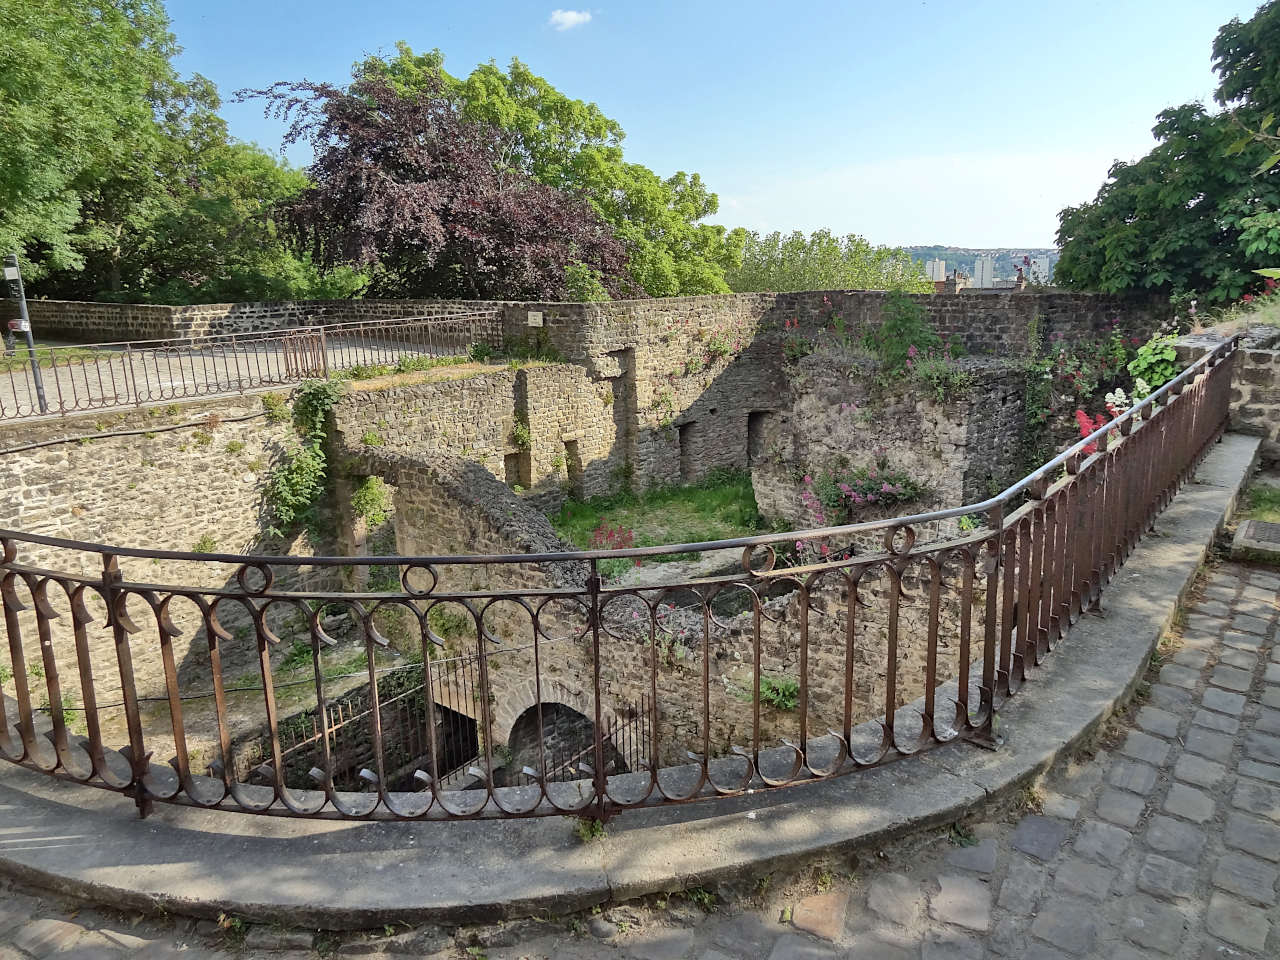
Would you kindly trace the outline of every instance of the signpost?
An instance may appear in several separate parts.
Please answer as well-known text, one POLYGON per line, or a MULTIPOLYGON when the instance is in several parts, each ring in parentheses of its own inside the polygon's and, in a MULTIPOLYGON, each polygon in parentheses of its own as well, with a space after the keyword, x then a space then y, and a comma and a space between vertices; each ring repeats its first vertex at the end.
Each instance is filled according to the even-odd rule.
POLYGON ((9 254, 4 257, 3 271, 9 298, 17 302, 21 318, 10 322, 9 327, 11 332, 24 332, 31 364, 32 377, 38 400, 40 413, 48 413, 48 406, 43 384, 41 371, 34 343, 22 280, 16 254, 9 254))

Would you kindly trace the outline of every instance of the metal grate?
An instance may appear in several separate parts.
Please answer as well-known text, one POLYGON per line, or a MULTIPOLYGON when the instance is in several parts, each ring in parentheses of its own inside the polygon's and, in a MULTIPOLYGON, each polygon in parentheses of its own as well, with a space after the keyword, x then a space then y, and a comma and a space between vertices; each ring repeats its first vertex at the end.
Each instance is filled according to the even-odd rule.
POLYGON ((1268 522, 1255 520, 1251 521, 1246 535, 1248 539, 1258 542, 1280 546, 1280 523, 1268 522))

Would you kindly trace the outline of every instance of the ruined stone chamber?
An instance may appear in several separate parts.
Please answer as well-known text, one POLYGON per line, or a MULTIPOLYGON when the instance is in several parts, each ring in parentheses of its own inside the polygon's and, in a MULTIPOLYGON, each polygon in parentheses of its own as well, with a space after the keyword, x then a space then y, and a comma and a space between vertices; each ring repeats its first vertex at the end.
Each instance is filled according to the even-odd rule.
MULTIPOLYGON (((981 666, 981 639, 1013 631, 992 576, 1003 543, 988 514, 946 510, 992 497, 1023 473, 1024 381, 1015 363, 1032 316, 1049 330, 1091 333, 1124 309, 1138 330, 1151 323, 1150 307, 1070 295, 922 297, 937 330, 968 351, 945 391, 909 378, 886 379, 853 337, 832 334, 879 323, 884 294, 851 292, 690 298, 598 304, 467 304, 493 313, 486 345, 541 359, 474 364, 446 377, 402 375, 351 381, 326 417, 326 491, 305 529, 271 536, 263 509, 280 463, 296 454, 300 438, 276 404, 251 395, 0 428, 2 498, 14 530, 110 545, 102 550, 12 540, 5 589, 9 650, 2 655, 8 747, 86 780, 144 780, 151 797, 309 813, 457 816, 506 812, 598 811, 603 790, 616 806, 747 788, 874 761, 976 730, 990 719, 968 677, 981 666), (758 508, 779 532, 706 551, 651 549, 622 573, 560 541, 546 516, 565 500, 698 482, 722 470, 749 471, 758 508), (655 563, 662 552, 701 555, 698 567, 655 563), (373 479, 384 498, 373 510, 358 508, 373 479), (124 749, 95 756, 96 741, 124 749), (23 704, 18 685, 42 692, 23 704)), ((184 318, 206 332, 312 323, 337 316, 333 305, 240 305, 184 318)), ((53 305, 46 310, 101 334, 110 316, 53 305)), ((150 333, 176 320, 141 310, 150 333)))

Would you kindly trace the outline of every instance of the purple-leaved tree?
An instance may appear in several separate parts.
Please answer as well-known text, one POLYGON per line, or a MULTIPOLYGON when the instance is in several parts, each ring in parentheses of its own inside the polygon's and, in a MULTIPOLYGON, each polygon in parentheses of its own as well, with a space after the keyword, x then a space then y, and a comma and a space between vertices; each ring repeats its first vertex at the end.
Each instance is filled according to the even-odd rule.
POLYGON ((348 88, 312 82, 278 83, 264 90, 241 92, 240 97, 266 97, 268 114, 288 121, 285 143, 309 142, 316 158, 307 170, 312 185, 281 210, 282 226, 325 269, 346 263, 371 272, 369 293, 379 296, 550 300, 571 299, 566 268, 578 263, 595 272, 609 295, 644 295, 630 279, 624 247, 586 202, 538 182, 515 167, 515 138, 497 128, 463 118, 456 103, 439 87, 404 96, 379 77, 358 74, 348 88))

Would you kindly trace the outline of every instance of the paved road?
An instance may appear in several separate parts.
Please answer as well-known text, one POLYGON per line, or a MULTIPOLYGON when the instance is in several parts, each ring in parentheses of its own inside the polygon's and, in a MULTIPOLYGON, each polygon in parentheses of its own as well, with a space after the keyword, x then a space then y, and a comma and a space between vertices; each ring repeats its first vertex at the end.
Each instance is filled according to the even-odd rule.
POLYGON ((1213 570, 1151 685, 1142 689, 1139 709, 1105 733, 1100 749, 1057 772, 1010 815, 904 843, 859 862, 835 862, 794 876, 710 891, 714 904, 698 893, 612 907, 601 913, 450 932, 429 927, 336 938, 299 931, 157 921, 91 909, 12 889, 0 902, 0 958, 222 957, 234 950, 247 957, 428 956, 439 960, 539 958, 645 960, 980 960, 986 958, 1135 960, 1280 957, 1280 648, 1276 636, 1280 599, 1280 572, 1226 565, 1213 570))

